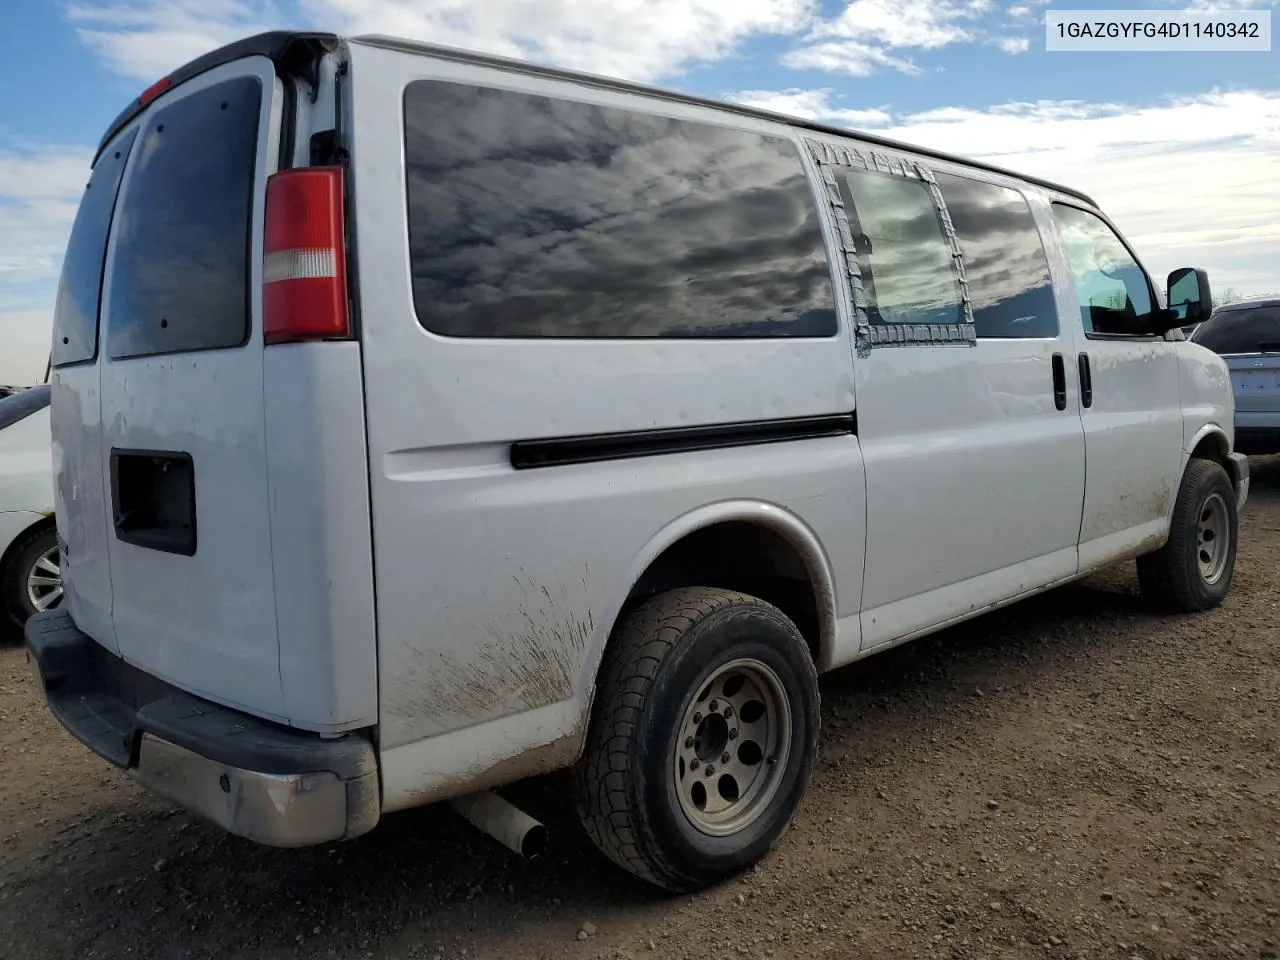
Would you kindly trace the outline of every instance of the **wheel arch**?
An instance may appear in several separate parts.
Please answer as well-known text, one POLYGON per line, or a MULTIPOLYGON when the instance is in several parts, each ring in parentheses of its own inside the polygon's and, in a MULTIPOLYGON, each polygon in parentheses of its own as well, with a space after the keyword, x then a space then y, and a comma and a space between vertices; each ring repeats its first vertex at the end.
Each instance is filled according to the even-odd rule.
POLYGON ((795 621, 806 641, 816 664, 828 662, 835 637, 836 588, 830 559, 818 535, 798 515, 778 504, 756 500, 734 500, 705 505, 680 516, 655 533, 638 552, 628 575, 625 595, 618 602, 597 650, 584 666, 589 701, 594 699, 597 682, 619 623, 638 603, 660 592, 682 586, 721 586, 760 596, 760 582, 765 582, 766 600, 778 606, 795 621), (796 584, 789 592, 778 589, 779 580, 796 584))
POLYGON ((1212 461, 1222 466, 1231 479, 1233 486, 1238 487, 1239 481, 1230 459, 1232 445, 1225 430, 1215 422, 1203 425, 1188 446, 1188 454, 1183 466, 1184 473, 1190 459, 1200 459, 1212 461))

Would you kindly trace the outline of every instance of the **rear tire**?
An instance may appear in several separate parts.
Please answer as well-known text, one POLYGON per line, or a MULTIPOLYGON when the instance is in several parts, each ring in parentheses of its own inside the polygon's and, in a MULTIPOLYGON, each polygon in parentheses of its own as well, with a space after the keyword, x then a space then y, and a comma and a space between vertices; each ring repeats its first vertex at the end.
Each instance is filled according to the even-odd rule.
POLYGON ((62 591, 56 529, 47 526, 23 533, 13 544, 8 559, 0 573, 0 605, 5 619, 0 628, 12 635, 19 635, 28 617, 42 609, 50 609, 59 605, 62 599, 62 591), (44 581, 56 581, 56 585, 44 581))
POLYGON ((603 668, 585 752, 572 774, 578 809, 585 830, 603 853, 626 870, 662 888, 683 892, 699 889, 740 872, 760 860, 788 828, 804 793, 816 750, 820 706, 816 672, 806 644, 798 629, 779 609, 757 598, 718 588, 683 588, 660 595, 639 606, 620 624, 603 668))
POLYGON ((1140 585, 1145 595, 1162 606, 1193 612, 1207 611, 1220 605, 1227 595, 1233 578, 1238 538, 1238 523, 1236 493, 1225 470, 1216 462, 1192 458, 1184 474, 1172 515, 1169 539, 1161 549, 1138 559, 1137 563, 1140 585))

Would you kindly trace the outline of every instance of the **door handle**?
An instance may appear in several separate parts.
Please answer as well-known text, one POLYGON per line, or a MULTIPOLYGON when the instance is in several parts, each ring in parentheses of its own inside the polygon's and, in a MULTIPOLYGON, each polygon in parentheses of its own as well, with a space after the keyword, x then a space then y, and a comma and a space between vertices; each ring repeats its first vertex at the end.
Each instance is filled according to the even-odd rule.
POLYGON ((1067 393, 1064 358, 1061 353, 1053 353, 1052 358, 1052 366, 1054 401, 1057 410, 1061 411, 1066 409, 1067 401, 1067 393))
POLYGON ((1078 357, 1078 364, 1080 383, 1081 400, 1082 406, 1087 408, 1091 406, 1093 397, 1090 361, 1087 353, 1081 352, 1078 357))

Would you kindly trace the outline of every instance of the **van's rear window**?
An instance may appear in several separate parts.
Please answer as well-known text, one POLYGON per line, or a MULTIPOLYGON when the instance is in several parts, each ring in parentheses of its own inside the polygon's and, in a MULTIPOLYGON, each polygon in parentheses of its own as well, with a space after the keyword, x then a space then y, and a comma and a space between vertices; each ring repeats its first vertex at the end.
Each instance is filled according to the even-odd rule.
POLYGON ((122 174, 136 134, 136 129, 127 132, 102 154, 92 172, 73 225, 65 254, 60 284, 56 301, 51 363, 57 366, 93 360, 96 356, 100 310, 99 305, 106 245, 122 174))
POLYGON ((1276 352, 1280 352, 1280 303, 1255 307, 1219 310, 1194 332, 1192 340, 1217 353, 1225 355, 1276 352))
POLYGON ((404 101, 409 234, 413 294, 418 320, 433 333, 462 337, 513 338, 731 338, 832 336, 838 327, 816 201, 795 146, 787 140, 740 129, 537 95, 421 79, 407 85, 404 101))
POLYGON ((149 115, 139 136, 134 159, 117 211, 118 224, 110 272, 107 344, 110 356, 115 359, 175 352, 236 347, 246 342, 249 329, 250 227, 262 92, 258 78, 240 77, 192 93, 149 115))

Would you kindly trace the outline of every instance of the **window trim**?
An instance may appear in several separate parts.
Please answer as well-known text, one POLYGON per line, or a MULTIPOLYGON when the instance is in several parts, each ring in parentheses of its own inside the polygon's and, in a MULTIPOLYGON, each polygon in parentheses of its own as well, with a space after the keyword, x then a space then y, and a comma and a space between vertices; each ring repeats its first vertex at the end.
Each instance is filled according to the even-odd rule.
MULTIPOLYGON (((1147 286, 1153 316, 1161 307, 1149 272, 1127 240, 1119 230, 1101 210, 1088 207, 1079 203, 1050 198, 1051 215, 1053 206, 1066 207, 1093 216, 1105 225, 1129 255, 1142 274, 1147 286)), ((1166 342, 1166 337, 1161 334, 1132 334, 1096 332, 1085 329, 1080 314, 1079 295, 1072 281, 1072 291, 1076 295, 1077 307, 1076 314, 1082 331, 1086 339, 1097 342, 1166 342)), ((1062 255, 1070 266, 1058 222, 1055 216, 1053 220, 1057 242, 1062 248, 1062 255)))
POLYGON ((852 295, 857 356, 866 358, 875 347, 938 345, 974 347, 977 343, 976 330, 962 256, 955 231, 932 169, 918 159, 908 159, 849 144, 838 144, 807 137, 804 141, 821 179, 827 195, 823 208, 838 241, 841 266, 852 295), (963 322, 955 324, 871 324, 867 310, 867 298, 848 214, 840 190, 838 177, 842 169, 863 170, 882 173, 923 182, 928 190, 945 239, 950 244, 952 269, 960 291, 963 322))
POLYGON ((563 343, 761 343, 816 342, 836 340, 844 336, 846 324, 840 302, 842 296, 825 221, 825 204, 806 165, 806 147, 786 131, 766 132, 750 126, 701 117, 695 118, 651 108, 648 104, 643 108, 557 92, 536 92, 524 87, 469 78, 423 75, 413 77, 402 86, 400 96, 400 139, 403 181, 402 190, 405 214, 403 235, 409 272, 409 296, 414 322, 424 335, 446 342, 504 344, 510 345, 534 342, 563 343), (419 314, 413 284, 409 147, 409 88, 420 83, 440 83, 535 97, 600 109, 606 109, 729 130, 785 142, 793 151, 817 219, 818 235, 831 294, 831 309, 836 323, 830 334, 795 336, 687 336, 655 335, 616 337, 586 336, 567 334, 545 335, 540 334, 489 336, 471 336, 440 332, 430 328, 419 314))

